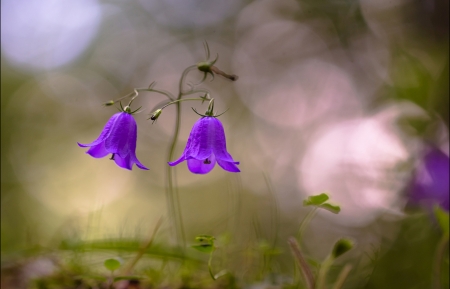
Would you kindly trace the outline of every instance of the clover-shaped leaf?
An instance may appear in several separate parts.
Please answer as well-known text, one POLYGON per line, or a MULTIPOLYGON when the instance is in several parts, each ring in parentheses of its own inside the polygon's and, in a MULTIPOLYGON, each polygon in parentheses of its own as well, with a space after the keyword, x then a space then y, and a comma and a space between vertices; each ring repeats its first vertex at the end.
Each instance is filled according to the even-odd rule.
POLYGON ((320 193, 322 194, 310 196, 306 199, 303 201, 303 205, 306 206, 317 206, 322 204, 325 202, 329 199, 329 196, 325 193, 320 193))
POLYGON ((324 203, 318 206, 318 207, 329 211, 335 214, 337 214, 339 213, 341 209, 339 208, 341 207, 337 205, 333 205, 329 203, 324 203))
POLYGON ((191 247, 201 252, 208 253, 212 252, 214 250, 214 246, 210 244, 201 244, 199 245, 192 245, 191 247))

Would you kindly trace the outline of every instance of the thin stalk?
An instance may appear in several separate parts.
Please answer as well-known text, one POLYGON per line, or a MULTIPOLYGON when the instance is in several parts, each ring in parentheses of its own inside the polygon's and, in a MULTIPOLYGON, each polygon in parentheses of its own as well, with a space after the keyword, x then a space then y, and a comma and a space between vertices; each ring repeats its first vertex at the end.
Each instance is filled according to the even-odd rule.
POLYGON ((312 219, 317 211, 317 209, 319 208, 315 207, 310 211, 308 213, 303 220, 300 226, 299 230, 297 234, 297 238, 299 241, 300 243, 302 235, 305 229, 312 219))
POLYGON ((300 249, 299 245, 297 241, 293 236, 288 239, 288 243, 291 248, 293 254, 298 263, 301 272, 304 278, 304 281, 308 289, 314 289, 315 287, 315 282, 313 274, 300 249))
MULTIPOLYGON (((176 234, 176 238, 178 242, 181 240, 183 249, 183 251, 186 243, 184 228, 181 213, 178 193, 174 188, 174 179, 173 168, 170 166, 166 166, 167 170, 166 169, 167 179, 166 194, 169 213, 171 217, 172 224, 174 225, 176 234), (177 208, 178 210, 178 215, 177 212, 177 208)), ((174 134, 170 143, 167 159, 170 162, 173 158, 176 145, 178 140, 181 121, 181 109, 180 102, 176 102, 176 114, 174 134)), ((179 93, 176 100, 180 100, 184 94, 183 89, 183 83, 188 73, 192 70, 196 69, 196 65, 192 65, 184 70, 180 79, 179 86, 179 93)))
POLYGON ((319 272, 317 280, 317 285, 316 289, 325 289, 326 279, 327 274, 332 263, 333 263, 333 259, 330 254, 322 263, 319 272))
POLYGON ((333 289, 341 289, 345 281, 349 274, 352 269, 352 265, 348 264, 344 266, 344 267, 340 273, 333 287, 333 289))
POLYGON ((212 258, 214 250, 212 250, 209 257, 208 264, 208 268, 210 275, 213 280, 217 280, 216 279, 213 273, 212 272, 212 258))
MULTIPOLYGON (((185 98, 183 99, 178 99, 170 102, 164 105, 160 108, 161 110, 173 104, 174 104, 185 101, 205 101, 205 99, 204 99, 200 98, 185 98)), ((207 101, 208 100, 210 99, 206 99, 207 101)))
POLYGON ((230 272, 226 270, 221 270, 221 271, 214 275, 212 271, 212 257, 215 250, 213 249, 210 254, 208 262, 208 267, 209 273, 212 279, 215 280, 216 280, 221 277, 230 272))

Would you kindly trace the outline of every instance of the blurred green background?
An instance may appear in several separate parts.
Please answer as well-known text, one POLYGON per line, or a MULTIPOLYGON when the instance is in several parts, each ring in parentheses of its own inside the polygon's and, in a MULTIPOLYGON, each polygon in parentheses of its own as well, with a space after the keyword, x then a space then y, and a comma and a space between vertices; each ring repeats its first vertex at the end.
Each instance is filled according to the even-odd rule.
MULTIPOLYGON (((447 0, 291 0, 223 1, 179 0, 161 1, 143 0, 113 1, 1 0, 1 236, 2 268, 10 268, 19 262, 21 269, 33 257, 32 248, 56 250, 63 241, 86 241, 122 239, 146 240, 162 215, 163 225, 157 236, 157 244, 176 245, 170 225, 165 196, 167 153, 175 122, 175 107, 168 107, 154 125, 147 121, 148 113, 165 98, 155 93, 141 93, 133 107, 143 106, 144 112, 135 116, 138 126, 137 156, 151 171, 123 170, 106 158, 98 160, 87 156, 75 142, 88 143, 95 139, 115 109, 101 104, 156 81, 156 88, 177 93, 179 77, 185 68, 205 59, 202 43, 208 41, 212 56, 220 54, 216 67, 240 77, 235 83, 219 77, 200 85, 212 92, 217 112, 230 110, 220 118, 225 128, 228 150, 240 164, 241 174, 231 174, 217 167, 208 175, 192 175, 184 163, 175 168, 181 214, 188 244, 200 233, 218 236, 223 248, 216 262, 234 272, 237 278, 252 288, 266 288, 264 284, 281 284, 259 275, 262 260, 256 251, 267 243, 283 252, 272 257, 269 268, 263 269, 289 281, 294 273, 294 262, 287 243, 288 237, 295 235, 302 219, 309 211, 301 202, 309 195, 327 191, 342 211, 337 215, 321 210, 305 232, 303 246, 307 255, 316 261, 323 260, 338 237, 347 236, 356 240, 355 249, 340 259, 330 272, 334 277, 346 261, 355 266, 344 288, 432 288, 433 264, 441 232, 427 209, 408 207, 408 185, 424 150, 429 144, 449 155, 449 5, 447 0)), ((206 111, 206 104, 182 103, 182 125, 175 156, 181 155, 192 126, 198 117, 190 108, 206 111)), ((189 75, 189 82, 199 82, 203 74, 195 72, 189 75)), ((100 257, 87 264, 98 264, 100 257)))

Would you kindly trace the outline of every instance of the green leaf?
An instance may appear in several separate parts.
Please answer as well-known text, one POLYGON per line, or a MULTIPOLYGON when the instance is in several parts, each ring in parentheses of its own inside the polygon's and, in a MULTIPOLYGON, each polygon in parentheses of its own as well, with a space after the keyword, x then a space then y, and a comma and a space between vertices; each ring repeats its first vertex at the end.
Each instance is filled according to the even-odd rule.
POLYGON ((192 245, 191 247, 197 250, 205 253, 209 253, 213 251, 214 247, 212 244, 201 244, 199 245, 192 245))
POLYGON ((303 201, 303 205, 306 206, 317 206, 324 203, 325 202, 329 199, 329 196, 325 193, 320 193, 322 194, 310 196, 306 199, 303 201))
POLYGON ((329 211, 335 214, 338 214, 339 213, 341 209, 340 210, 340 206, 336 205, 334 205, 327 203, 325 203, 318 206, 318 207, 329 211))
POLYGON ((114 271, 121 267, 121 263, 118 259, 114 258, 112 259, 108 259, 104 261, 104 264, 105 268, 111 271, 114 271))
POLYGON ((449 236, 449 213, 445 211, 439 206, 435 206, 434 211, 436 218, 445 236, 449 236))
POLYGON ((352 240, 343 238, 339 240, 338 240, 335 244, 332 251, 332 256, 334 259, 342 255, 352 249, 354 245, 354 243, 352 240))
POLYGON ((195 240, 199 242, 213 244, 213 243, 215 239, 215 237, 210 235, 199 235, 195 237, 195 240))

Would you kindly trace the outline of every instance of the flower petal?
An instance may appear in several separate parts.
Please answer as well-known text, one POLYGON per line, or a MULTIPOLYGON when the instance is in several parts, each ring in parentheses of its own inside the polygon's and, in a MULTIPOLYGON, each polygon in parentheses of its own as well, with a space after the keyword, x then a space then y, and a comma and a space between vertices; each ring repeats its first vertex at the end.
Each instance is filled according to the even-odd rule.
POLYGON ((99 144, 91 147, 90 148, 86 153, 90 155, 95 158, 100 158, 104 157, 109 154, 105 147, 104 142, 103 142, 99 144))
POLYGON ((148 170, 150 169, 146 167, 136 158, 134 158, 134 162, 136 165, 138 167, 143 170, 148 170))
POLYGON ((200 160, 192 158, 187 160, 187 164, 189 169, 192 173, 199 174, 206 174, 210 172, 214 167, 216 163, 216 161, 215 157, 212 153, 212 155, 207 158, 208 159, 200 160))
POLYGON ((224 131, 222 123, 216 118, 211 118, 212 120, 210 125, 214 127, 214 134, 212 137, 214 138, 213 142, 212 149, 218 160, 222 160, 228 162, 234 162, 234 161, 231 155, 227 152, 226 145, 226 140, 224 131))
POLYGON ((120 155, 116 154, 115 156, 114 154, 114 160, 116 164, 120 167, 130 170, 132 169, 132 164, 133 164, 130 159, 130 155, 128 155, 124 158, 123 159, 120 155))
POLYGON ((119 116, 113 127, 112 127, 109 135, 105 141, 105 147, 108 152, 118 154, 121 158, 125 158, 130 152, 135 150, 137 137, 137 126, 135 121, 133 117, 129 113, 121 112, 119 116))
POLYGON ((184 152, 179 159, 173 162, 169 162, 167 163, 171 166, 175 166, 180 163, 186 160, 185 157, 184 152))
POLYGON ((230 162, 218 159, 217 158, 217 162, 221 168, 222 167, 225 170, 231 172, 240 172, 239 168, 235 165, 237 165, 240 163, 238 162, 230 162))
POLYGON ((102 131, 99 137, 94 141, 88 144, 83 144, 79 143, 77 144, 81 147, 89 147, 94 146, 104 141, 108 136, 115 122, 118 118, 121 113, 116 113, 109 119, 102 131))
POLYGON ((184 153, 186 158, 192 157, 196 159, 205 159, 212 154, 212 144, 214 132, 214 126, 211 126, 211 117, 203 117, 198 120, 194 125, 191 131, 186 148, 184 153))

